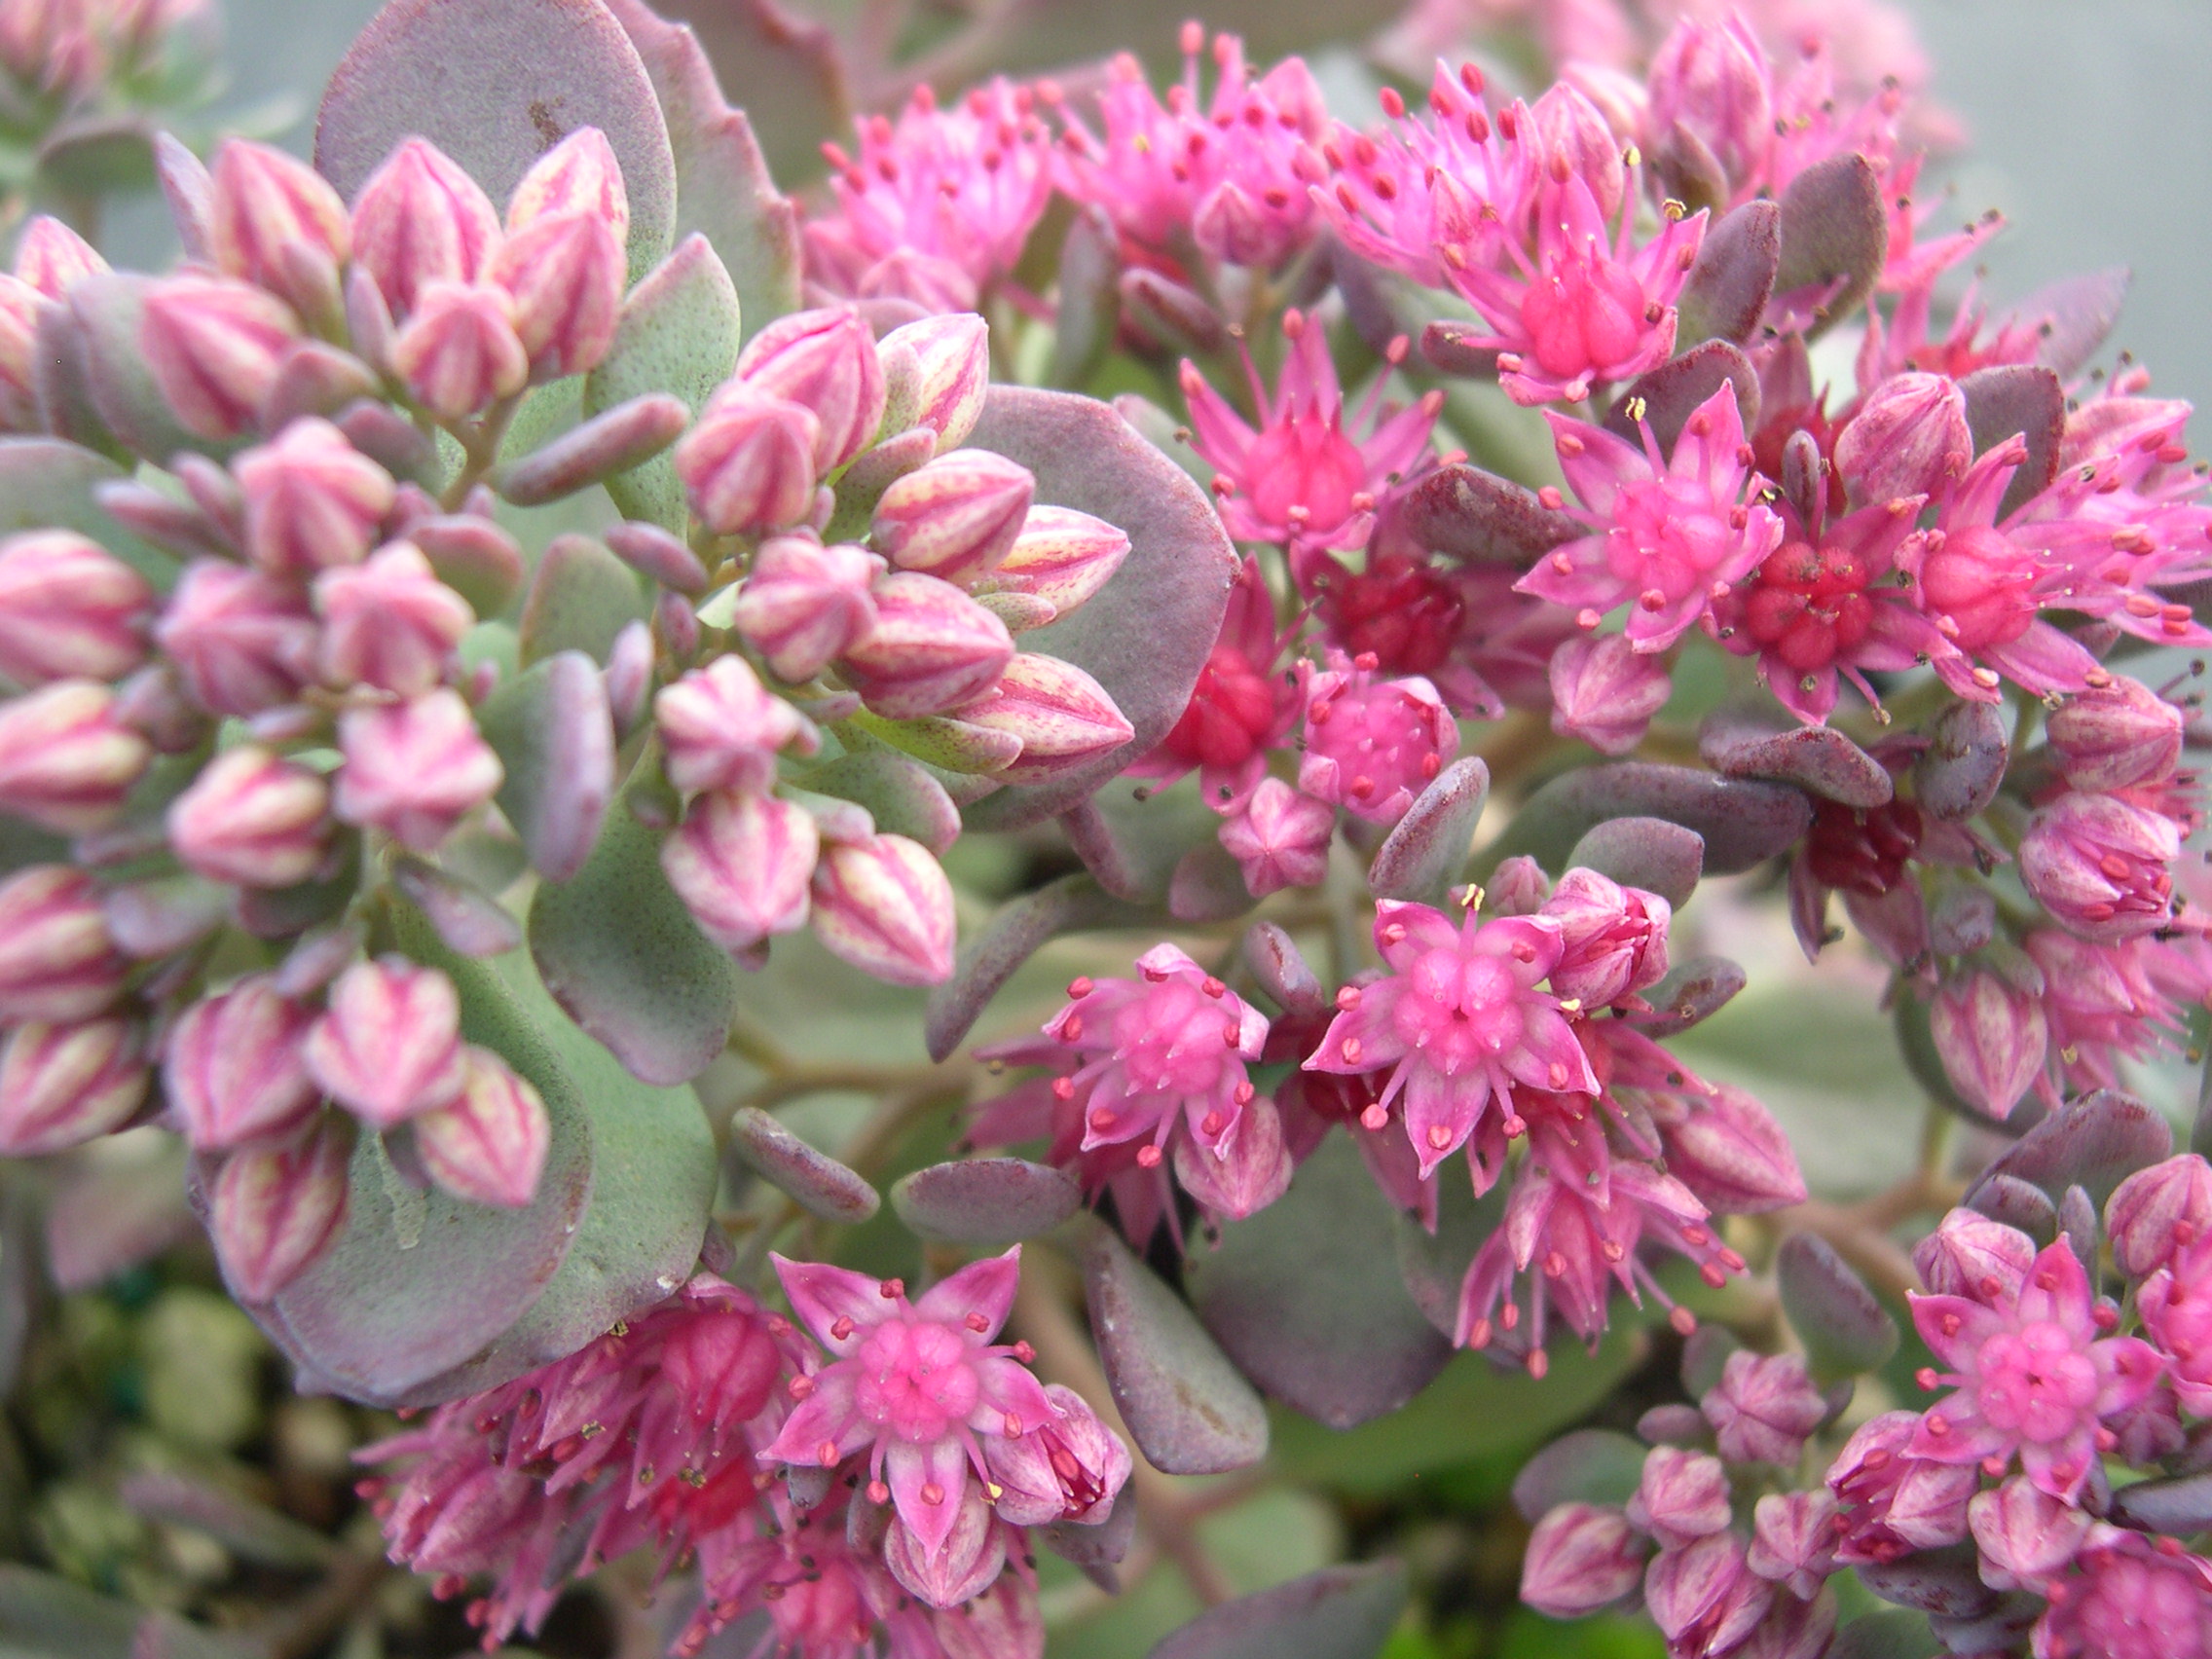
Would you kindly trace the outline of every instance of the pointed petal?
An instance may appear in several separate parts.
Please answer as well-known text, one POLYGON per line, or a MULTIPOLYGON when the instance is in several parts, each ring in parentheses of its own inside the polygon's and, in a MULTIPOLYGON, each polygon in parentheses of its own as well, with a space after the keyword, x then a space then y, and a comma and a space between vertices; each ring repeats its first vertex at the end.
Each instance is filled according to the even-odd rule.
POLYGON ((793 1262, 772 1252, 771 1260, 795 1313, 817 1340, 840 1358, 851 1351, 866 1329, 882 1321, 898 1305, 897 1299, 882 1295, 883 1281, 827 1264, 793 1262), (852 1327, 842 1338, 833 1333, 840 1318, 852 1320, 852 1327))
POLYGON ((884 1477, 891 1490, 897 1512, 932 1556, 941 1550, 959 1513, 960 1501, 966 1490, 969 1468, 968 1453, 955 1437, 947 1436, 921 1446, 897 1441, 887 1448, 884 1458, 884 1477))
POLYGON ((980 1259, 959 1270, 928 1290, 913 1307, 917 1315, 959 1327, 972 1346, 985 1346, 994 1340, 1009 1314, 1019 1283, 1020 1245, 1014 1244, 1002 1255, 980 1259), (971 1312, 981 1312, 987 1324, 979 1333, 965 1322, 971 1312))

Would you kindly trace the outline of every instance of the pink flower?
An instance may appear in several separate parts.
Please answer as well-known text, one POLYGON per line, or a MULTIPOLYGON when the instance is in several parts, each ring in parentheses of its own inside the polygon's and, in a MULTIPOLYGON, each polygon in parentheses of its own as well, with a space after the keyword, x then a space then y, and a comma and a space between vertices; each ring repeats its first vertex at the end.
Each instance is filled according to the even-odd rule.
POLYGON ((2166 1358, 2175 1392, 2183 1406, 2195 1416, 2212 1418, 2212 1249, 2200 1240, 2179 1250, 2142 1284, 2137 1300, 2147 1337, 2166 1358))
POLYGON ((2152 971, 2172 949, 2155 937, 2141 936, 2113 942, 2094 942, 2055 928, 2039 928, 2021 942, 2044 976, 2043 1007, 2049 1032, 2048 1047, 2056 1081, 2046 1078, 2040 1087, 2046 1097, 2055 1099, 2058 1081, 2077 1090, 2117 1084, 2119 1061, 2175 1051, 2182 1029, 2181 1012, 2169 991, 2158 983, 2152 971))
POLYGON ((2062 926, 2091 942, 2113 944, 2163 928, 2176 908, 2169 866, 2180 858, 2182 830, 2171 818, 2117 795, 2067 793, 2036 814, 2018 848, 2019 873, 2027 889, 2062 926))
POLYGON ((2050 1604, 2032 1634, 2034 1659, 2203 1659, 2212 1654, 2212 1563, 2190 1553, 2176 1540, 2099 1526, 2078 1558, 2074 1571, 2042 1587, 2050 1604))
MULTIPOLYGON (((1422 469, 1442 396, 1432 390, 1411 408, 1393 411, 1381 405, 1382 379, 1352 421, 1365 437, 1347 435, 1345 403, 1323 327, 1292 309, 1282 319, 1288 346, 1276 387, 1271 395, 1246 352, 1244 361, 1260 422, 1255 429, 1187 360, 1180 373, 1198 453, 1217 469, 1213 485, 1229 533, 1238 540, 1272 542, 1290 552, 1295 572, 1304 572, 1321 548, 1358 548, 1366 543, 1377 502, 1393 484, 1422 469)), ((1393 361, 1405 354, 1403 340, 1392 345, 1393 361)))
POLYGON ((1271 777, 1263 780, 1239 812, 1226 819, 1218 831, 1222 846, 1237 861, 1248 891, 1257 899, 1289 886, 1318 886, 1323 881, 1336 820, 1334 807, 1271 777))
POLYGON ((1132 1467, 1129 1451, 1075 1391, 1057 1383, 1047 1385, 1045 1392, 1060 1415, 1013 1439, 998 1434, 984 1441, 984 1454, 995 1483, 1004 1490, 993 1505, 1002 1519, 1017 1526, 1038 1526, 1062 1521, 1092 1525, 1104 1521, 1132 1467))
POLYGON ((1826 1483, 1841 1507, 1842 1522, 1834 1548, 1837 1559, 1848 1564, 1888 1562, 1920 1550, 1938 1548, 1964 1540, 1969 1531, 1968 1504, 1980 1486, 1978 1469, 1931 1460, 1909 1451, 1923 1422, 1919 1414, 1898 1410, 1874 1418, 1855 1432, 1826 1473, 1826 1483))
POLYGON ((1755 570, 1782 542, 1784 523, 1765 505, 1745 505, 1742 498, 1752 470, 1733 389, 1725 384, 1690 416, 1669 459, 1663 461, 1647 427, 1641 451, 1604 429, 1549 414, 1560 463, 1583 506, 1567 510, 1590 526, 1594 534, 1546 554, 1516 588, 1576 610, 1583 625, 1594 630, 1603 614, 1629 604, 1626 636, 1640 651, 1661 651, 1712 611, 1716 598, 1755 570))
POLYGON ((1248 557, 1238 569, 1218 638, 1181 717, 1156 749, 1126 769, 1126 775, 1157 780, 1161 789, 1197 768, 1204 800, 1216 811, 1230 817, 1241 809, 1266 774, 1268 752, 1281 742, 1296 722, 1303 699, 1291 673, 1279 666, 1295 636, 1295 627, 1278 632, 1274 605, 1257 560, 1248 557))
POLYGON ((1321 801, 1342 805, 1355 816, 1386 827, 1396 823, 1458 750, 1458 727, 1434 686, 1424 679, 1379 680, 1372 655, 1350 660, 1332 652, 1327 669, 1317 672, 1309 661, 1299 664, 1299 684, 1304 697, 1304 753, 1299 767, 1299 789, 1321 801))
POLYGON ((1339 1013, 1304 1069, 1350 1075, 1391 1066, 1391 1076, 1377 1104, 1386 1110, 1402 1093, 1406 1125, 1424 1178, 1481 1128, 1494 1102, 1508 1134, 1518 1131, 1510 1094, 1516 1083, 1539 1090, 1598 1092, 1598 1080, 1556 997, 1536 988, 1561 961, 1562 926, 1546 917, 1498 918, 1483 924, 1471 908, 1457 928, 1442 913, 1425 905, 1386 901, 1378 904, 1374 939, 1392 976, 1339 992, 1339 1013))
POLYGON ((1646 1548, 1618 1509, 1579 1502, 1555 1506, 1540 1519, 1530 1538, 1523 1564, 1519 1590, 1523 1602, 1555 1618, 1573 1618, 1600 1611, 1633 1593, 1641 1579, 1646 1548))
POLYGON ((1948 1372, 1924 1374, 1926 1384, 1950 1383, 1958 1389, 1929 1411, 1910 1441, 1909 1455, 1947 1464, 1977 1463, 2001 1471, 2016 1453, 2037 1488, 2071 1504, 2098 1470, 2099 1421, 2138 1402, 2156 1385, 2162 1362, 2149 1345, 2133 1338, 2103 1338, 2085 1272, 2063 1237, 2040 1251, 2017 1294, 1988 1305, 1952 1295, 1916 1295, 1911 1299, 1915 1327, 1948 1372))
POLYGON ((1667 939, 1672 913, 1666 900, 1641 889, 1623 887, 1594 870, 1578 867, 1567 870, 1538 912, 1560 924, 1562 953, 1550 976, 1553 991, 1591 1012, 1619 1003, 1664 978, 1669 969, 1667 939))

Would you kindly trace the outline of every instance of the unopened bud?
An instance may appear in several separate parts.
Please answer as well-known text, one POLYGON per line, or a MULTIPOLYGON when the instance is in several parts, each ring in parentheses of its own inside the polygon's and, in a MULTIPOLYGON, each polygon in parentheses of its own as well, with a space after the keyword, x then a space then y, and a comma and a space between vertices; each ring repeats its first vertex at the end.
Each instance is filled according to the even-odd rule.
POLYGON ((769 794, 719 790, 694 800, 682 826, 664 845, 660 859, 668 880, 707 935, 732 953, 748 950, 772 935, 793 932, 805 924, 809 906, 808 880, 816 866, 820 843, 814 819, 799 807, 769 794))
POLYGON ((1034 491, 1034 477, 1026 467, 987 450, 955 450, 892 482, 876 505, 870 541, 896 568, 920 571, 965 588, 986 575, 1008 555, 1025 524, 1034 491))
POLYGON ((618 742, 626 738, 645 716, 654 674, 655 651, 650 628, 644 620, 633 619, 622 626, 610 647, 603 674, 608 709, 618 742))
POLYGON ((1764 1105, 1748 1091, 1724 1083, 1705 1097, 1674 1096, 1680 1109, 1659 1114, 1668 1170, 1701 1200, 1716 1210, 1734 1213, 1759 1213, 1804 1201, 1808 1192, 1788 1138, 1764 1105))
POLYGON ((1525 855, 1518 855, 1500 863, 1484 891, 1484 908, 1492 915, 1518 916, 1536 913, 1550 898, 1551 880, 1535 860, 1525 855))
POLYGON ((219 755, 167 809, 169 840, 183 865, 207 880, 276 890, 308 880, 323 863, 330 836, 328 791, 319 773, 250 744, 219 755))
POLYGON ((1665 704, 1673 688, 1668 668, 1660 654, 1637 652, 1623 634, 1580 635, 1565 641, 1554 651, 1549 668, 1552 729, 1561 736, 1580 739, 1608 756, 1627 755, 1641 742, 1652 719, 1665 704))
POLYGON ((839 658, 840 670, 871 710, 887 718, 905 719, 956 710, 987 694, 1014 656, 1013 639, 1001 620, 951 584, 918 571, 896 571, 879 580, 870 593, 877 612, 874 627, 839 658))
POLYGON ((34 375, 41 296, 27 284, 12 276, 0 274, 0 425, 11 431, 33 431, 41 426, 34 375))
POLYGON ((2038 1250, 2033 1240, 2024 1232, 1960 1206, 1947 1212, 1936 1230, 1913 1246, 1913 1266, 1932 1294, 1964 1296, 1990 1305, 2008 1305, 2018 1296, 2038 1250))
POLYGON ((212 167, 208 229, 209 249, 220 271, 275 292, 306 315, 316 312, 321 298, 295 278, 304 261, 327 267, 332 275, 347 262, 350 248, 350 229, 345 205, 334 189, 308 165, 270 146, 236 138, 224 142, 212 167))
POLYGON ((788 682, 802 683, 812 679, 837 655, 855 646, 873 630, 877 614, 870 588, 882 570, 882 561, 863 548, 847 544, 824 545, 807 535, 770 538, 758 551, 734 604, 733 625, 742 638, 764 656, 772 672, 788 682))
POLYGON ((311 574, 318 570, 355 564, 375 542, 379 525, 394 504, 395 487, 389 473, 351 445, 335 425, 316 417, 292 422, 276 438, 239 457, 232 469, 243 498, 245 549, 255 563, 274 574, 311 574))
POLYGON ((2067 930, 2095 943, 2115 943, 2148 934, 2164 925, 2172 909, 2172 880, 2168 870, 2181 855, 2181 830, 2170 817, 2117 795, 2067 793, 2037 812, 2017 850, 2018 869, 2025 888, 2067 930))
POLYGON ((1641 1483, 1629 1506, 1629 1519, 1657 1537, 1664 1548, 1678 1549, 1701 1537, 1725 1530, 1730 1522, 1730 1498, 1726 1471, 1719 1459, 1706 1453, 1660 1445, 1647 1453, 1641 1483))
POLYGON ((394 956, 353 964, 336 980, 327 1008, 306 1039, 305 1061, 318 1085, 341 1105, 376 1128, 387 1128, 415 1115, 451 1103, 462 1086, 462 1052, 459 1038, 460 1000, 450 979, 442 973, 394 956))
POLYGON ((1196 1136, 1177 1136, 1172 1159, 1178 1183, 1208 1214, 1231 1221, 1245 1219, 1277 1200, 1287 1190, 1295 1170, 1276 1107, 1268 1096, 1257 1096, 1243 1105, 1211 1150, 1204 1147, 1196 1136))
POLYGON ((770 322, 746 346, 737 362, 737 378, 758 391, 800 404, 814 414, 818 424, 813 452, 814 472, 824 477, 842 467, 875 439, 886 409, 886 386, 874 340, 866 320, 851 307, 836 307, 794 313, 770 322))
POLYGON ((1987 969, 1975 968, 1948 979, 1937 989, 1928 1012, 1932 1035, 1946 1077, 1964 1101, 1997 1122, 2004 1122, 2043 1072, 2047 1055, 2047 1022, 2041 997, 1987 969))
POLYGON ((1685 18, 1677 24, 1655 55, 1648 74, 1649 130, 1661 140, 1677 127, 1692 134, 1723 167, 1731 187, 1739 189, 1750 183, 1774 138, 1772 100, 1764 53, 1740 18, 1724 23, 1704 23, 1685 18))
POLYGON ((953 894, 942 868, 925 847, 897 834, 879 834, 858 845, 825 845, 812 881, 812 928, 831 953, 876 977, 895 984, 923 985, 941 983, 950 977, 954 961, 955 928, 953 894))
POLYGON ((1221 844, 1238 863, 1247 890, 1256 899, 1285 888, 1319 886, 1325 876, 1328 855, 1336 822, 1336 808, 1302 793, 1277 778, 1263 778, 1237 813, 1224 821, 1218 832, 1221 844))
POLYGON ((32 1157, 65 1150, 120 1128, 133 1119, 146 1097, 152 1076, 140 1030, 129 1020, 110 1017, 72 1023, 28 1022, 15 1028, 0 1058, 0 1157, 32 1157))
POLYGON ((1834 1546, 1837 1533, 1838 1506, 1832 1493, 1823 1487, 1811 1491, 1765 1493, 1754 1506, 1754 1531, 1747 1552, 1747 1567, 1760 1577, 1788 1586, 1794 1596, 1810 1601, 1835 1568, 1834 1546))
POLYGON ((300 1136, 275 1145, 247 1147, 226 1159, 209 1192, 209 1228, 227 1282, 242 1302, 266 1302, 298 1276, 326 1248, 346 1217, 351 1132, 344 1119, 328 1115, 300 1136))
POLYGON ((1938 492, 1963 476, 1974 454, 1963 395, 1954 380, 1939 374, 1912 372, 1895 376, 1874 388, 1858 414, 1837 436, 1834 447, 1835 464, 1857 500, 1877 503, 1938 492))
POLYGON ((1065 616, 1095 595, 1119 569, 1129 551, 1128 535, 1113 524, 1074 509, 1050 505, 1032 505, 1011 550, 976 587, 976 591, 1016 593, 1049 603, 1057 616, 1065 616))
POLYGON ((532 1201, 550 1148, 551 1123, 538 1091, 493 1051, 471 1045, 462 1051, 462 1079, 458 1098, 412 1119, 415 1146, 424 1169, 438 1185, 464 1200, 500 1207, 522 1208, 532 1201))
POLYGON ((1135 732, 1110 695, 1088 673, 1057 657, 1016 652, 987 695, 958 711, 962 722, 1007 733, 1021 740, 1020 757, 993 775, 1010 784, 1043 783, 1130 741, 1135 732))
POLYGON ((596 127, 582 127, 571 131, 535 163, 508 199, 505 229, 517 236, 543 219, 573 213, 588 214, 608 227, 618 244, 629 236, 630 210, 619 164, 606 135, 596 127))
POLYGON ((351 209, 354 261, 370 274, 393 316, 406 317, 415 308, 424 287, 433 281, 473 283, 486 274, 501 239, 498 213, 482 189, 455 163, 423 138, 405 139, 364 185, 351 209))
POLYGON ((984 318, 970 312, 928 316, 894 330, 879 343, 879 352, 887 362, 904 352, 911 352, 910 368, 901 387, 895 431, 923 425, 937 433, 936 453, 941 455, 962 445, 979 418, 989 384, 989 330, 984 318))
POLYGON ((87 1019, 109 1009, 122 992, 128 965, 111 937, 100 890, 84 874, 63 865, 31 866, 0 882, 0 1022, 35 1021, 65 1022, 87 1019))
POLYGON ((1745 1641, 1763 1618, 1773 1599, 1773 1587, 1746 1567, 1746 1542, 1733 1532, 1719 1530, 1681 1548, 1664 1550, 1650 1567, 1645 1580, 1646 1609, 1676 1651, 1732 1652, 1745 1641))
POLYGON ((2062 775, 2076 790, 2102 793, 2164 782, 2179 764, 2185 723, 2182 711, 2131 677, 2115 676, 2108 684, 2082 692, 2051 713, 2046 722, 2047 747, 2062 775))
POLYGON ((317 634, 314 621, 295 584, 216 559, 188 565, 156 629, 157 641, 178 670, 188 690, 208 712, 242 719, 291 702, 313 680, 317 634))
POLYGON ((212 1151, 287 1133, 316 1109, 319 1093, 305 1064, 304 1042, 314 1017, 313 1012, 277 994, 265 975, 246 979, 191 1007, 170 1030, 165 1054, 164 1079, 178 1126, 195 1148, 212 1151))
POLYGON ((61 299, 83 278, 109 272, 109 263, 78 233, 54 216, 34 215, 25 226, 17 248, 14 276, 46 299, 61 299))
POLYGON ((325 683, 341 686, 363 683, 403 696, 421 695, 442 682, 457 645, 475 620, 464 599, 438 579, 418 546, 402 541, 384 546, 363 565, 327 571, 314 584, 314 603, 323 619, 318 665, 325 683))
POLYGON ((2106 1209, 2105 1222, 2117 1266, 2129 1278, 2145 1278, 2212 1231, 2212 1167, 2202 1156, 2193 1153, 2174 1157, 2129 1175, 2114 1192, 2106 1209))
POLYGON ((1807 1439, 1828 1415, 1825 1399, 1811 1384, 1803 1357, 1792 1353, 1762 1355, 1738 1349, 1725 1360, 1720 1381, 1701 1401, 1703 1413, 1715 1431, 1721 1457, 1733 1462, 1763 1462, 1794 1468, 1807 1439))
POLYGON ((696 425, 675 446, 674 462, 694 514, 717 535, 760 535, 801 524, 813 510, 817 478, 813 457, 818 446, 819 424, 813 413, 801 404, 753 388, 740 382, 727 385, 711 399, 696 425))
POLYGON ((1969 1525, 1976 1546, 1981 1580, 1992 1589, 2038 1591, 2067 1568, 2096 1524, 2091 1513, 2046 1494, 2026 1475, 2016 1475, 1996 1489, 1977 1493, 1968 1504, 1969 1525))
POLYGON ((121 722, 112 689, 95 682, 72 679, 55 682, 34 692, 0 703, 0 810, 60 834, 80 834, 106 827, 121 810, 129 792, 149 763, 153 752, 143 737, 121 722))
POLYGON ((445 421, 461 420, 523 389, 530 378, 530 358, 515 329, 514 304, 505 289, 492 285, 435 281, 424 284, 413 313, 395 336, 391 348, 391 367, 417 400, 433 415, 445 421))
POLYGON ((228 278, 177 276, 155 282, 145 297, 140 343, 156 382, 177 419, 196 435, 211 439, 230 438, 251 427, 276 380, 284 357, 298 334, 293 314, 285 305, 261 289, 228 278))
POLYGON ((87 537, 65 529, 28 531, 0 542, 0 673, 28 687, 59 679, 116 680, 134 669, 144 658, 146 631, 154 606, 153 590, 138 572, 87 537))
POLYGON ((1555 1618, 1575 1618, 1599 1611, 1633 1594, 1641 1579, 1646 1547, 1618 1509, 1583 1503, 1556 1505, 1541 1518, 1530 1538, 1523 1563, 1519 1595, 1530 1606, 1555 1618))
POLYGON ((684 793, 731 788, 765 793, 775 781, 777 752, 796 742, 807 752, 815 746, 809 726, 787 702, 767 691, 743 657, 728 653, 659 691, 653 709, 666 753, 669 781, 684 793))
POLYGON ((404 703, 351 709, 339 721, 339 745, 345 759, 337 774, 335 811, 343 822, 384 830, 409 849, 423 853, 434 852, 463 818, 489 801, 504 779, 502 764, 480 735, 466 704, 451 689, 438 689, 404 703))
POLYGON ((506 240, 494 262, 493 276, 513 298, 513 323, 537 380, 544 381, 583 372, 600 363, 612 342, 626 283, 627 265, 622 240, 602 218, 582 211, 542 217, 506 240))

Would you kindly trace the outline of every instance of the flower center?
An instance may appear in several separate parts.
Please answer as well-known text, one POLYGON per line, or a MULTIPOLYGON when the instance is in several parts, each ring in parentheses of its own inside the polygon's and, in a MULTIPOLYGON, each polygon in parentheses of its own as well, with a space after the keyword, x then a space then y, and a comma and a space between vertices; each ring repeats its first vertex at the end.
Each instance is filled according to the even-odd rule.
POLYGON ((1248 493, 1255 512, 1266 522, 1322 534, 1343 525, 1354 512, 1353 498, 1367 487, 1366 462, 1358 447, 1344 435, 1337 418, 1322 418, 1316 409, 1289 415, 1261 433, 1250 451, 1246 471, 1248 493))
POLYGON ((1399 555, 1378 560, 1364 574, 1332 574, 1323 599, 1324 619, 1331 641, 1348 655, 1374 654, 1382 672, 1399 675, 1427 674, 1446 660, 1458 635, 1465 607, 1441 574, 1399 555))
POLYGON ((1982 1416, 1994 1426, 2035 1444, 2060 1440, 2083 1423, 2099 1392, 2095 1367, 2060 1326, 2047 1320, 1989 1339, 1980 1351, 1978 1403, 1982 1416))
POLYGON ((1235 646, 1217 644, 1199 676, 1187 708, 1163 743, 1168 753, 1187 765, 1235 766, 1252 755, 1273 725, 1276 700, 1272 683, 1235 646))
POLYGON ((1893 890, 1902 876, 1905 864, 1920 842, 1924 825, 1918 808, 1908 801, 1895 800, 1881 808, 1862 810, 1825 800, 1818 805, 1804 848, 1813 874, 1827 887, 1879 898, 1893 890))
POLYGON ((856 1407, 866 1420, 904 1441, 921 1445, 941 1438, 952 1424, 966 1418, 977 1402, 979 1383, 969 1358, 969 1346, 957 1331, 936 1322, 894 1320, 877 1325, 857 1351, 856 1407))
POLYGON ((1972 528, 1953 533, 1924 560, 1920 577, 1929 610, 1952 624, 1943 631, 1962 649, 1971 652, 2010 643, 2026 633, 2038 609, 2030 590, 2035 576, 2032 562, 2004 536, 1990 529, 1972 528))
POLYGON ((1224 1041, 1224 1030, 1229 1021, 1221 1003, 1183 979, 1170 979, 1151 987, 1118 1014, 1112 1031, 1114 1051, 1133 1091, 1185 1096, 1209 1092, 1218 1082, 1222 1066, 1235 1052, 1224 1041))
POLYGON ((1594 250, 1583 254, 1555 256, 1550 272, 1531 284, 1520 306, 1520 318, 1538 365, 1549 375, 1569 380, 1588 374, 1602 379, 1607 366, 1628 359, 1634 352, 1644 326, 1645 295, 1630 270, 1594 250))
POLYGON ((1395 1031, 1431 1066, 1449 1076, 1458 1076, 1519 1046, 1526 1022, 1519 1005, 1520 987, 1505 964, 1491 956, 1467 956, 1441 946, 1422 955, 1404 977, 1405 986, 1392 1013, 1395 1031))
POLYGON ((1795 540, 1768 558, 1758 569, 1745 610, 1745 631, 1795 672, 1808 673, 1826 668, 1840 656, 1848 656, 1869 632, 1874 608, 1865 594, 1872 572, 1859 556, 1833 546, 1815 547, 1795 540))

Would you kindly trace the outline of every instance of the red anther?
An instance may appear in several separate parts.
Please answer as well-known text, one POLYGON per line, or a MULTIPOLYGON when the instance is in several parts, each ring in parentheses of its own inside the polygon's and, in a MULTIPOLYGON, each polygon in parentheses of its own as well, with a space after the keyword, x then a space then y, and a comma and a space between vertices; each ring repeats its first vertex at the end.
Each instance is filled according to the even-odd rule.
POLYGON ((1210 976, 1201 980, 1200 991, 1209 998, 1218 999, 1226 993, 1226 985, 1219 979, 1210 976))
POLYGON ((1072 1000, 1078 1000, 1090 994, 1095 987, 1091 977, 1085 976, 1072 979, 1067 986, 1067 996, 1072 1000))
POLYGON ((986 1333, 989 1328, 989 1321, 985 1315, 978 1311, 970 1311, 964 1318, 964 1323, 968 1329, 978 1334, 986 1333))
POLYGON ((1159 1167, 1162 1161, 1162 1153, 1157 1144, 1147 1143, 1138 1149, 1135 1156, 1135 1161, 1139 1166, 1148 1170, 1159 1167))
POLYGON ((855 1321, 848 1315, 841 1315, 832 1324, 830 1328, 832 1339, 839 1342, 847 1340, 852 1336, 856 1328, 855 1321))
POLYGON ((897 1300, 904 1295, 904 1287, 903 1279, 894 1277, 883 1280, 879 1286, 879 1295, 885 1300, 897 1300))

